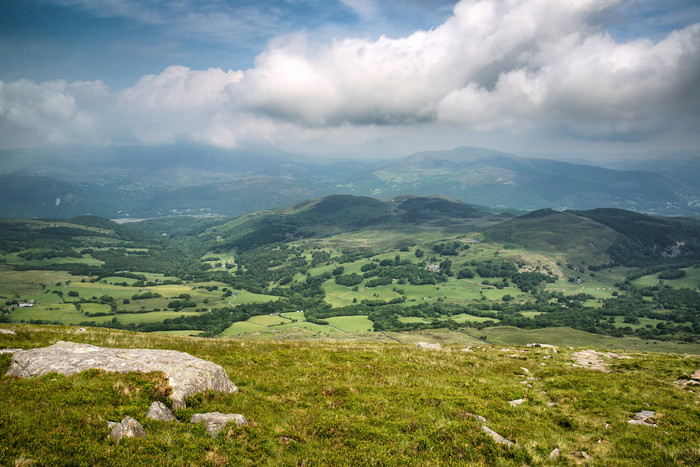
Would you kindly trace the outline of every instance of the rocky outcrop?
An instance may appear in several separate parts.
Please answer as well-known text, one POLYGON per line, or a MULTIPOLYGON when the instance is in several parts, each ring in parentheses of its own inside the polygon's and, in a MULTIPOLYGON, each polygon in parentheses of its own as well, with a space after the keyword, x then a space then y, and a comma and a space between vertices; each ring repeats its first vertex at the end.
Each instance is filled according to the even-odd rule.
POLYGON ((16 332, 11 330, 4 329, 0 329, 0 334, 15 335, 16 335, 16 332))
POLYGON ((52 372, 68 375, 73 375, 88 369, 99 369, 109 372, 163 372, 168 378, 173 391, 171 398, 175 409, 185 407, 185 397, 207 390, 229 393, 238 391, 222 367, 211 362, 194 357, 186 353, 169 350, 131 349, 108 348, 76 343, 59 341, 52 346, 15 352, 8 374, 25 378, 37 377, 52 372))
POLYGON ((592 350, 584 350, 575 352, 571 355, 575 362, 572 366, 582 368, 600 371, 609 371, 607 364, 604 359, 630 359, 631 357, 610 352, 607 353, 599 352, 592 350))
POLYGON ((167 406, 161 402, 157 401, 154 401, 149 408, 148 412, 146 417, 154 420, 165 421, 171 421, 176 419, 176 418, 167 406))
POLYGON ((217 412, 209 412, 211 413, 198 414, 194 414, 191 419, 191 423, 195 424, 205 422, 207 431, 212 437, 216 436, 218 432, 222 430, 229 422, 234 422, 239 426, 244 426, 249 424, 243 415, 237 414, 224 414, 217 412))
POLYGON ((115 441, 119 442, 124 437, 145 437, 146 435, 145 430, 139 422, 130 416, 126 416, 120 423, 114 422, 109 422, 109 424, 112 428, 110 435, 115 441))

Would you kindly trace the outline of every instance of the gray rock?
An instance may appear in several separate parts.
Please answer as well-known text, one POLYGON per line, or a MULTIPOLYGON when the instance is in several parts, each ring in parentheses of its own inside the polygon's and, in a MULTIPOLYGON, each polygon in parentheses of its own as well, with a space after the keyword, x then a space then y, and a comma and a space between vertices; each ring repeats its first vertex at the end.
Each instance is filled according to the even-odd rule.
POLYGON ((509 404, 513 407, 523 404, 526 401, 523 399, 517 399, 515 400, 509 401, 509 404))
POLYGON ((698 370, 697 370, 692 374, 690 378, 693 380, 700 380, 700 369, 698 370))
POLYGON ((0 349, 0 354, 9 353, 13 353, 23 350, 19 348, 15 349, 0 349))
POLYGON ((653 411, 645 410, 639 412, 635 414, 635 419, 628 420, 628 423, 631 424, 649 426, 658 426, 654 423, 651 423, 646 420, 653 419, 655 414, 653 411))
POLYGON ((140 423, 136 420, 129 416, 127 416, 120 423, 112 422, 108 422, 110 427, 113 427, 110 435, 115 441, 119 442, 124 437, 145 437, 146 435, 145 431, 140 423))
POLYGON ((154 401, 149 408, 148 412, 146 417, 154 420, 167 421, 171 421, 176 419, 174 415, 166 405, 158 401, 154 401))
POLYGON ((577 451, 572 453, 573 456, 578 458, 587 460, 591 458, 590 457, 585 451, 577 451))
POLYGON ((15 335, 16 335, 16 332, 11 330, 4 329, 0 329, 0 334, 15 335))
POLYGON ((88 369, 99 369, 110 372, 150 372, 161 371, 167 376, 173 391, 171 398, 173 402, 173 408, 184 408, 186 396, 207 390, 229 393, 239 392, 237 388, 231 381, 223 368, 211 362, 194 357, 186 353, 169 350, 104 348, 86 344, 59 341, 52 346, 15 352, 7 374, 26 378, 37 377, 52 372, 68 375, 73 375, 88 369))
POLYGON ((550 459, 555 460, 559 458, 560 456, 560 450, 557 448, 556 448, 550 452, 549 457, 550 459))
POLYGON ((485 432, 495 441, 500 444, 503 444, 507 446, 511 446, 515 444, 513 442, 506 439, 497 433, 485 426, 482 426, 483 431, 485 432))
POLYGON ((191 423, 195 424, 205 422, 207 431, 212 437, 215 437, 217 433, 223 429, 229 422, 234 422, 239 426, 246 426, 248 423, 244 416, 239 414, 224 414, 217 412, 209 412, 211 413, 199 414, 194 414, 191 419, 191 423))
POLYGON ((434 344, 423 342, 419 342, 417 345, 418 348, 425 349, 434 350, 438 350, 442 349, 442 348, 441 344, 434 344))

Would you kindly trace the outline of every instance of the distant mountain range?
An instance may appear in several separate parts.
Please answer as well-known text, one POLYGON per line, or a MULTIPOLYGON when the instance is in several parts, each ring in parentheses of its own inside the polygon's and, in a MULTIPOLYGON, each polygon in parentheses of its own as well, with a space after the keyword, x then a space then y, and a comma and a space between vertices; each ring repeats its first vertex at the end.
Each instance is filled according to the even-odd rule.
POLYGON ((695 176, 700 170, 695 159, 675 159, 664 165, 664 160, 647 161, 636 170, 613 169, 538 158, 525 158, 481 148, 462 147, 449 151, 427 151, 392 160, 321 162, 268 147, 247 147, 230 150, 191 145, 177 146, 42 150, 0 150, 0 218, 65 217, 89 214, 112 218, 148 218, 187 214, 198 215, 234 216, 294 204, 310 198, 338 194, 391 198, 403 195, 439 195, 500 211, 530 211, 545 208, 579 210, 614 208, 665 215, 696 216, 700 214, 700 187, 695 176))

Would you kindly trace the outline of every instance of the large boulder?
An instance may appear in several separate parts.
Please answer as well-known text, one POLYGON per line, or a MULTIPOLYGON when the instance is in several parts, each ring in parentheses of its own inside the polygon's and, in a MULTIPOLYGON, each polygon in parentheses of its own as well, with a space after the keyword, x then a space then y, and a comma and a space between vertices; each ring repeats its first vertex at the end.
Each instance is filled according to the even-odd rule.
POLYGON ((218 365, 182 352, 165 350, 108 348, 70 342, 59 341, 52 346, 14 352, 8 374, 25 378, 37 377, 53 372, 68 375, 73 375, 88 369, 99 369, 109 372, 164 372, 173 391, 171 396, 173 408, 185 408, 185 397, 207 390, 229 393, 239 392, 237 388, 231 381, 223 368, 218 365))

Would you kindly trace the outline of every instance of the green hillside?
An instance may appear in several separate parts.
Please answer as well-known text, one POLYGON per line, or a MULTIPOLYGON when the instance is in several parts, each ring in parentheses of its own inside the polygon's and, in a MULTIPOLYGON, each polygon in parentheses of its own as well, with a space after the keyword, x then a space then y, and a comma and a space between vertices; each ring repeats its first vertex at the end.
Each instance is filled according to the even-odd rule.
POLYGON ((589 211, 570 211, 558 212, 548 208, 530 213, 497 225, 484 232, 486 239, 503 243, 509 243, 541 251, 557 252, 571 264, 595 266, 612 262, 625 266, 644 266, 679 263, 684 264, 700 260, 700 221, 689 219, 655 217, 618 209, 597 209, 589 211))
POLYGON ((192 338, 92 329, 77 334, 74 327, 7 325, 16 335, 0 334, 0 348, 29 348, 46 346, 62 340, 112 347, 166 349, 181 351, 222 365, 239 389, 239 394, 203 393, 187 398, 187 408, 174 411, 179 422, 149 421, 145 415, 152 400, 169 400, 160 374, 116 374, 89 370, 75 376, 50 375, 28 380, 5 376, 11 355, 0 355, 0 461, 5 465, 318 465, 576 465, 584 461, 601 465, 697 465, 700 461, 697 397, 690 387, 681 385, 700 365, 698 356, 634 352, 620 355, 625 358, 600 357, 609 372, 574 367, 575 350, 518 346, 498 347, 474 339, 467 352, 462 345, 444 345, 440 350, 422 350, 413 344, 385 343, 324 343, 192 338), (244 414, 250 425, 243 427, 229 426, 212 438, 202 426, 188 423, 193 413, 215 412, 244 414), (108 421, 120 420, 129 414, 143 424, 146 438, 125 438, 118 444, 108 438, 108 421), (628 423, 643 409, 654 413, 647 427, 628 423), (496 442, 484 432, 484 425, 513 443, 511 447, 496 442), (558 460, 549 456, 558 448, 558 460), (523 401, 514 407, 510 401, 523 401))

